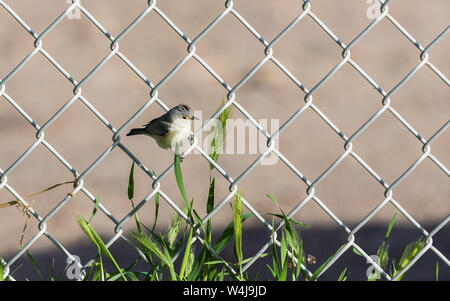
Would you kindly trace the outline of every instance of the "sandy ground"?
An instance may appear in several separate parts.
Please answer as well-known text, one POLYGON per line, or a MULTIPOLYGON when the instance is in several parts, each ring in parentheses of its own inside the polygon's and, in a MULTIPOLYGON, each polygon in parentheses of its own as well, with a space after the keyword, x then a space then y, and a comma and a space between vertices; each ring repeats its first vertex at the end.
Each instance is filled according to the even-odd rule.
MULTIPOLYGON (((353 142, 353 150, 388 184, 394 183, 422 154, 422 143, 390 112, 386 111, 353 142)), ((307 15, 273 47, 274 55, 309 91, 342 59, 342 49, 307 15)), ((420 52, 390 21, 383 20, 351 49, 351 58, 385 90, 389 91, 420 62, 420 52)), ((313 103, 349 138, 381 107, 382 96, 350 65, 346 64, 313 95, 313 103)), ((280 152, 312 183, 345 151, 344 142, 312 109, 307 109, 281 133, 278 145, 280 152)), ((356 225, 384 199, 384 188, 350 155, 316 186, 316 195, 349 229, 356 225)), ((157 84, 187 53, 187 43, 153 10, 121 40, 119 49, 153 84, 157 84)), ((232 88, 264 57, 264 47, 233 15, 228 15, 196 44, 196 52, 232 88)), ((81 174, 112 144, 112 133, 79 99, 45 130, 45 140, 81 174)), ((118 130, 149 98, 150 88, 116 55, 82 86, 82 95, 118 130)), ((39 52, 6 83, 6 93, 41 127, 72 95, 73 85, 39 52)), ((426 65, 390 98, 392 106, 424 139, 428 139, 448 121, 450 114, 449 87, 426 65)), ((65 19, 43 38, 43 47, 75 80, 80 81, 110 52, 110 41, 82 13, 80 19, 65 19)), ((450 187, 447 175, 427 158, 394 188, 393 197, 426 231, 431 231, 450 214, 450 187)), ((257 120, 276 120, 280 126, 304 103, 304 93, 270 60, 236 92, 236 101, 257 120)), ((278 209, 265 195, 272 194, 287 213, 306 197, 306 186, 282 161, 274 165, 258 166, 239 182, 239 190, 256 211, 278 213, 278 209)), ((170 107, 183 102, 202 113, 203 121, 214 113, 227 92, 195 59, 191 59, 159 89, 159 98, 170 107)), ((84 185, 118 221, 132 209, 127 194, 128 176, 132 160, 117 147, 84 178, 84 185)), ((450 3, 446 0, 435 0, 425 5, 419 0, 394 0, 388 11, 424 48, 448 26, 450 3)), ((7 176, 7 183, 23 197, 58 183, 73 180, 72 173, 43 146, 39 146, 7 176)), ((299 1, 247 1, 235 1, 234 8, 267 41, 271 41, 302 11, 299 1)), ((341 0, 315 0, 311 10, 346 45, 372 21, 365 14, 369 5, 365 1, 341 0)), ((0 167, 4 172, 36 139, 36 130, 1 96, 0 101, 0 167)), ((214 0, 176 1, 158 1, 157 5, 191 41, 224 9, 223 1, 214 0)), ((4 78, 33 48, 34 39, 0 6, 0 78, 4 78)), ((118 36, 146 7, 146 1, 85 0, 81 3, 114 37, 118 36)), ((76 214, 90 215, 94 204, 82 193, 78 193, 48 221, 47 231, 65 246, 79 246, 85 239, 74 218, 76 214)), ((312 248, 337 250, 332 238, 343 231, 317 203, 310 201, 294 217, 309 225, 316 236, 309 239, 312 248)), ((69 5, 63 1, 41 0, 39 6, 32 0, 5 1, 38 35, 69 5)), ((182 165, 188 196, 194 198, 197 210, 204 214, 210 176, 208 162, 198 154, 187 156, 182 165)), ((0 209, 0 256, 8 260, 17 252, 26 216, 14 207, 0 209)), ((150 138, 121 136, 121 142, 149 168, 159 174, 173 161, 173 153, 161 150, 150 138)), ((32 206, 41 217, 45 216, 73 189, 70 183, 30 199, 32 206)), ((388 203, 363 228, 361 234, 379 241, 397 208, 388 203)), ((260 154, 224 154, 219 159, 220 166, 235 180, 260 154)), ((450 39, 447 35, 429 51, 430 60, 447 78, 450 73, 449 55, 450 39)), ((431 153, 448 168, 450 164, 450 138, 448 129, 431 144, 431 153)), ((136 171, 136 203, 152 191, 152 181, 139 167, 136 171)), ((114 223, 102 213, 97 213, 93 224, 107 241, 113 234, 114 223)), ((169 173, 161 183, 161 188, 180 206, 184 203, 178 193, 173 173, 169 173)), ((161 106, 153 103, 130 127, 140 126, 163 113, 161 106)), ((216 179, 216 203, 228 194, 229 183, 218 172, 212 172, 216 179)), ((213 219, 213 225, 221 229, 232 220, 228 203, 213 219)), ((44 236, 30 248, 41 254, 52 254, 56 247, 44 236)), ((165 202, 161 202, 158 226, 163 229, 175 211, 165 202)), ((450 258, 449 231, 448 223, 439 233, 441 253, 450 258)), ((154 213, 154 198, 139 211, 142 222, 152 225, 154 213)), ((396 221, 413 238, 421 234, 401 212, 396 221)), ((36 219, 30 218, 24 237, 26 243, 38 231, 36 219)), ((11 201, 14 197, 4 187, 0 191, 0 203, 11 201)), ((246 225, 253 234, 260 225, 255 219, 246 225)), ((235 107, 232 118, 246 118, 235 107)), ((265 241, 250 240, 253 246, 262 245, 265 241)), ((132 222, 125 225, 126 229, 134 227, 132 222)), ((278 130, 268 127, 269 133, 278 130)), ((401 242, 399 249, 409 242, 401 242)))

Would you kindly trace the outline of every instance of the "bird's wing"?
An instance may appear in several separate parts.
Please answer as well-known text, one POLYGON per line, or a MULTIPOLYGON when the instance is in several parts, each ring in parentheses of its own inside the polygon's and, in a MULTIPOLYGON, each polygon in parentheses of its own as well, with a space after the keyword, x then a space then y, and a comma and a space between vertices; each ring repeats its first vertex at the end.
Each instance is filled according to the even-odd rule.
POLYGON ((170 132, 171 128, 171 123, 162 120, 154 119, 146 125, 146 129, 151 135, 155 135, 162 136, 166 135, 170 132))

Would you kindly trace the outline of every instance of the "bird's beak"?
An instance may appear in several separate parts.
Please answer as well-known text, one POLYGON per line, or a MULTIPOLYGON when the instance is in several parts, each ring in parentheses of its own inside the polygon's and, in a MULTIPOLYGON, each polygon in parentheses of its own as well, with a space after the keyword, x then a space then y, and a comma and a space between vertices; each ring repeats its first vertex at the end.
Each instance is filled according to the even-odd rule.
POLYGON ((193 120, 197 120, 200 118, 194 117, 196 116, 191 116, 190 119, 193 120))

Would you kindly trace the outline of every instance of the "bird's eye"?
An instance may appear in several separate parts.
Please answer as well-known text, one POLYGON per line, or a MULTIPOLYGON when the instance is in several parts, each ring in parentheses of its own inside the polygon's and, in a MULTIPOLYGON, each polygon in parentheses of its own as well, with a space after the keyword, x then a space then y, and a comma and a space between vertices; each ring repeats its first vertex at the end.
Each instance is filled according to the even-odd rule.
POLYGON ((183 119, 186 119, 188 117, 184 116, 183 115, 183 119))

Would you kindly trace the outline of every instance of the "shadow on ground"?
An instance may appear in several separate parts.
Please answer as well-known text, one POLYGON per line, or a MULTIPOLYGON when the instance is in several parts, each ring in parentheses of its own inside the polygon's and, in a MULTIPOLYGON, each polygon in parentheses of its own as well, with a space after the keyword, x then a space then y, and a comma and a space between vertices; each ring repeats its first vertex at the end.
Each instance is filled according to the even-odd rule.
MULTIPOLYGON (((32 251, 32 255, 41 272, 41 278, 25 254, 15 262, 11 269, 16 280, 47 280, 51 278, 53 264, 55 277, 60 275, 60 280, 68 280, 67 273, 63 270, 67 259, 61 251, 55 249, 44 251, 32 251)), ((343 234, 342 230, 322 228, 300 230, 306 252, 316 257, 317 263, 307 267, 313 272, 342 245, 347 241, 347 237, 343 234)), ((359 281, 367 279, 366 273, 370 266, 363 257, 359 256, 349 248, 318 280, 336 280, 342 271, 347 267, 348 280, 359 281)), ((439 280, 450 280, 450 269, 443 260, 438 257, 432 250, 428 250, 407 273, 403 280, 435 280, 436 274, 436 263, 439 263, 439 280)), ((410 227, 403 227, 398 225, 394 227, 389 240, 389 254, 394 258, 400 258, 407 244, 416 240, 419 236, 419 232, 410 227)), ((372 226, 362 228, 357 234, 355 242, 370 255, 375 254, 377 249, 383 238, 387 226, 372 226)), ((248 257, 259 251, 264 244, 262 237, 267 234, 264 230, 252 228, 244 231, 243 238, 244 256, 248 257)), ((124 241, 119 240, 110 248, 111 252, 121 266, 126 267, 136 259, 136 254, 124 241)), ((247 271, 248 279, 271 280, 271 275, 267 265, 272 265, 272 259, 270 255, 255 262, 247 271)), ((71 253, 80 257, 83 264, 96 255, 96 249, 85 240, 74 245, 65 246, 71 253)), ((434 246, 445 256, 449 259, 450 249, 450 227, 444 227, 434 238, 434 246)), ((232 243, 221 253, 225 259, 234 262, 235 260, 232 243)), ((146 271, 146 265, 142 262, 135 265, 134 270, 146 271)), ((200 251, 200 245, 196 245, 196 251, 200 251)), ((12 258, 6 255, 5 259, 12 258)), ((266 251, 270 252, 270 248, 266 251)))

